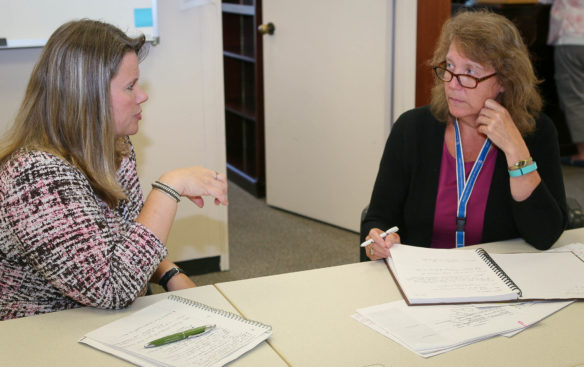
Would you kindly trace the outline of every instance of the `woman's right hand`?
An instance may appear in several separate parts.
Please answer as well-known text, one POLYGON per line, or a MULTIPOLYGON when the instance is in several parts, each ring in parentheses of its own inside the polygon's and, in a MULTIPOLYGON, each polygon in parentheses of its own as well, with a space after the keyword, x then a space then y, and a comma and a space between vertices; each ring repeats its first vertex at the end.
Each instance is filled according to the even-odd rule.
POLYGON ((374 242, 365 248, 366 254, 370 260, 376 260, 385 258, 390 257, 390 247, 396 243, 400 243, 400 236, 396 233, 392 233, 388 234, 385 238, 382 238, 381 235, 384 231, 377 228, 372 228, 366 238, 368 240, 372 238, 374 242))
POLYGON ((168 185, 175 189, 182 196, 188 197, 192 201, 199 207, 204 207, 204 196, 208 196, 213 197, 216 205, 222 204, 228 205, 227 194, 227 179, 226 175, 203 167, 187 167, 167 172, 160 177, 159 181, 168 185))

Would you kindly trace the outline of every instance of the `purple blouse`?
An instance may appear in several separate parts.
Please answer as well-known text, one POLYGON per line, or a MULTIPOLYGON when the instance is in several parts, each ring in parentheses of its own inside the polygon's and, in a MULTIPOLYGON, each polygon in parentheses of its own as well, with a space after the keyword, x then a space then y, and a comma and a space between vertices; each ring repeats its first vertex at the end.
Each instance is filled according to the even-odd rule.
MULTIPOLYGON (((456 241, 455 237, 456 227, 457 197, 456 166, 456 160, 448 151, 445 142, 443 148, 439 181, 434 218, 431 248, 454 248, 456 241)), ((492 146, 486 158, 481 171, 478 176, 474 187, 467 205, 467 214, 465 232, 465 246, 480 243, 482 236, 485 210, 495 166, 498 148, 492 146)), ((465 162, 465 176, 467 179, 475 162, 465 162)))

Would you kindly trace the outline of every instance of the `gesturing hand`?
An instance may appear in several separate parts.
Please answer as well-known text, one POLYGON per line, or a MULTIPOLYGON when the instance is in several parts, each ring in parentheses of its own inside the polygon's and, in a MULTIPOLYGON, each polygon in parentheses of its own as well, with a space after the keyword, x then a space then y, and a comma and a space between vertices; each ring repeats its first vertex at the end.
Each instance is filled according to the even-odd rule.
POLYGON ((171 186, 183 196, 187 197, 199 207, 204 207, 204 196, 208 196, 213 197, 216 205, 222 204, 228 205, 227 194, 227 178, 224 174, 202 167, 187 167, 168 172, 161 176, 160 181, 171 186))

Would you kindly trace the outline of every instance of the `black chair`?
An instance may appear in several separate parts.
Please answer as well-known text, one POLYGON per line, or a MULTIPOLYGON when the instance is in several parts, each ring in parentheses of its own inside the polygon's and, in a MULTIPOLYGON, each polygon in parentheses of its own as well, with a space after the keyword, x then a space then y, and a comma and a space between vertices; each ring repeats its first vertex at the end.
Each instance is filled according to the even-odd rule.
POLYGON ((567 198, 568 214, 568 224, 567 229, 572 229, 577 228, 584 227, 584 214, 581 207, 579 203, 576 199, 572 198, 567 198))
MULTIPOLYGON (((369 261, 369 259, 366 254, 366 249, 362 247, 360 247, 360 262, 369 261)), ((361 218, 360 223, 362 224, 364 220, 368 210, 368 204, 363 210, 361 214, 361 218)))

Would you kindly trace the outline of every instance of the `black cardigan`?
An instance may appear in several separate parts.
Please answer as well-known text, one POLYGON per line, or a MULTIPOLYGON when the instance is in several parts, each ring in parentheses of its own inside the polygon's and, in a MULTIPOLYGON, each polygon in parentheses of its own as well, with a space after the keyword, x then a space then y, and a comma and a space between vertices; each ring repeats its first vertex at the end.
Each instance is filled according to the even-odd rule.
MULTIPOLYGON (((382 157, 367 214, 361 226, 361 242, 365 239, 371 228, 387 229, 397 224, 402 243, 419 246, 429 247, 431 243, 443 145, 446 124, 437 121, 427 106, 411 110, 401 115, 392 128, 382 157)), ((561 168, 559 158, 559 149, 556 130, 551 120, 543 114, 536 120, 536 130, 524 138, 530 153, 537 165, 542 181, 528 199, 521 202, 514 201, 510 192, 510 184, 504 152, 499 151, 488 197, 481 242, 493 242, 521 237, 537 249, 547 249, 559 238, 567 223, 567 208, 561 168)), ((367 259, 362 248, 361 259, 367 259)))

